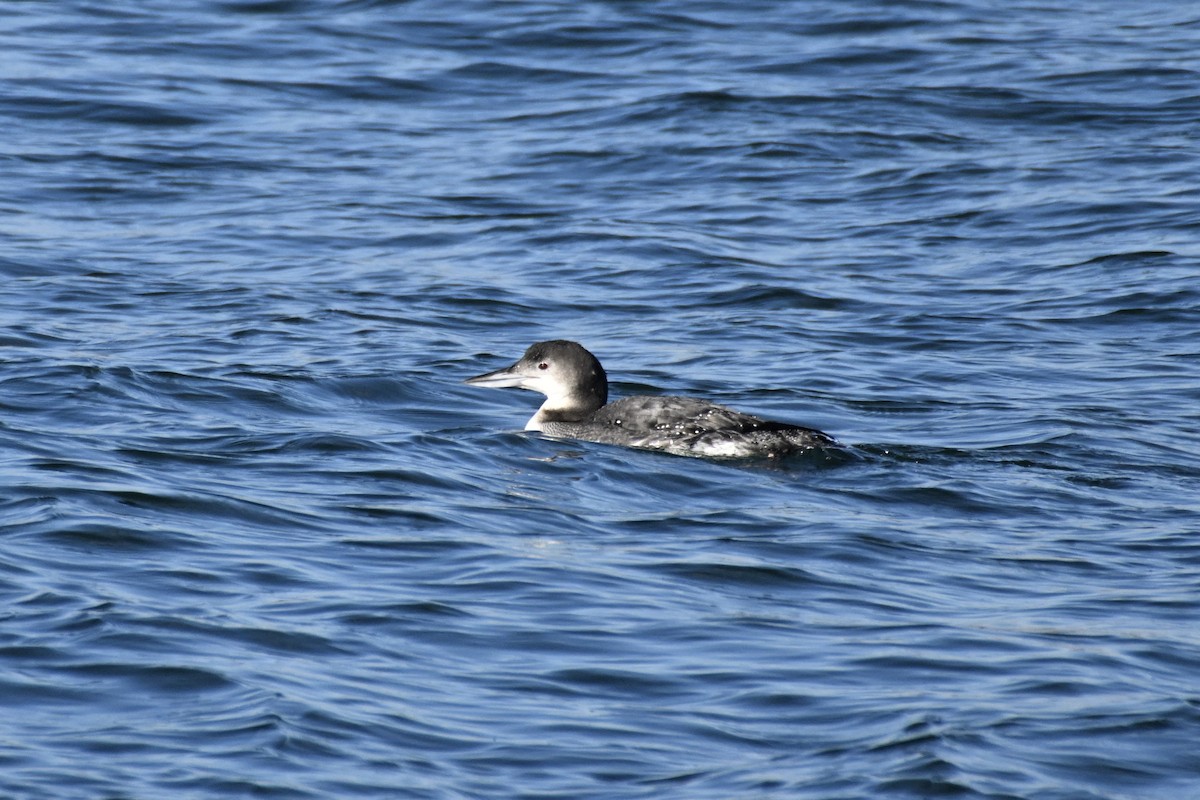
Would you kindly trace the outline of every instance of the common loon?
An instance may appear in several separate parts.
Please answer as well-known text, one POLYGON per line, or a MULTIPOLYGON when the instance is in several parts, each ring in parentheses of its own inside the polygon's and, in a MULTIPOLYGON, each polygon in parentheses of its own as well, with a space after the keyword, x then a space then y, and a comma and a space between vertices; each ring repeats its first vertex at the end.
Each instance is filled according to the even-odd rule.
POLYGON ((542 393, 547 398, 524 428, 553 436, 664 451, 675 454, 724 458, 773 458, 820 448, 838 447, 836 440, 819 430, 763 419, 699 399, 674 396, 632 396, 607 404, 608 384, 606 373, 596 356, 574 341, 556 340, 533 344, 513 366, 466 379, 465 383, 499 388, 518 387, 542 393))

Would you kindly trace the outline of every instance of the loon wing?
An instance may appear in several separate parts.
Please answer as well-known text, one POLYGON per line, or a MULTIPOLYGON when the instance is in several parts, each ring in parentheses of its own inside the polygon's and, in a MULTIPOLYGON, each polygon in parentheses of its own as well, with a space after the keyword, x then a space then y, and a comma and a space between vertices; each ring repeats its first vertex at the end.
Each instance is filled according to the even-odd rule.
POLYGON ((724 458, 751 458, 772 457, 836 446, 835 440, 818 430, 764 419, 698 399, 673 396, 635 396, 605 405, 581 422, 549 421, 540 428, 547 435, 582 439, 597 442, 665 451, 673 454, 724 458))
POLYGON ((694 398, 674 396, 637 396, 621 399, 599 409, 593 416, 592 422, 620 428, 632 434, 655 433, 688 437, 720 432, 731 433, 750 433, 758 431, 817 431, 799 426, 767 420, 706 401, 694 398))

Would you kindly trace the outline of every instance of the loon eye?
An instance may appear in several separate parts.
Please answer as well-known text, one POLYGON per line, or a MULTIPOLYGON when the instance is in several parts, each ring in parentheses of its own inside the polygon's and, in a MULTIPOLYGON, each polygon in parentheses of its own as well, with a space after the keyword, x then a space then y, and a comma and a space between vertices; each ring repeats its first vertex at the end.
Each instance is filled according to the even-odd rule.
POLYGON ((538 364, 538 368, 539 370, 543 370, 548 369, 549 365, 549 364, 545 362, 542 362, 538 364))

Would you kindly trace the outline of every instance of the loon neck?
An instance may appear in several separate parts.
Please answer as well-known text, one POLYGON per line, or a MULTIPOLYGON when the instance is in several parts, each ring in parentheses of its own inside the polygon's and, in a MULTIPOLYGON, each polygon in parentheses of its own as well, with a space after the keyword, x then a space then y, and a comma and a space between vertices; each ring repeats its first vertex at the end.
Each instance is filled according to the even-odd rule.
POLYGON ((546 423, 558 422, 577 423, 582 422, 594 413, 601 406, 596 403, 595 399, 571 398, 565 401, 554 398, 548 398, 526 424, 525 431, 541 431, 546 423))

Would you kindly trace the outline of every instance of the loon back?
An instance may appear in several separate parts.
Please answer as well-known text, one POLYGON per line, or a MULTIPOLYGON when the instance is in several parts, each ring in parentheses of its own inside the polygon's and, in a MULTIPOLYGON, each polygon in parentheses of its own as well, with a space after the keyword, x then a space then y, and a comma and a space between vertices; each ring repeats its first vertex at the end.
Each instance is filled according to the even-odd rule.
POLYGON ((819 430, 761 418, 700 399, 676 396, 635 396, 616 401, 601 408, 585 422, 545 426, 543 430, 549 434, 667 451, 679 454, 737 458, 754 457, 776 457, 821 447, 837 446, 833 439, 819 430))

